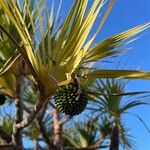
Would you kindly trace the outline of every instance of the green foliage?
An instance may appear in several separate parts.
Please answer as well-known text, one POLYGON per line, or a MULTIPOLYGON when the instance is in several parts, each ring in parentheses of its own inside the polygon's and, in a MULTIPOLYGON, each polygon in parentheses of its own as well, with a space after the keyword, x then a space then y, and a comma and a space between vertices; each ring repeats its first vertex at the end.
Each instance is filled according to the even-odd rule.
MULTIPOLYGON (((101 134, 109 137, 112 129, 112 125, 115 124, 117 125, 119 129, 120 143, 121 143, 123 148, 132 149, 130 148, 134 149, 135 144, 134 146, 133 138, 128 131, 128 129, 123 121, 123 117, 124 115, 129 113, 130 115, 130 109, 132 109, 135 107, 143 105, 149 105, 149 104, 146 100, 146 98, 150 97, 146 94, 143 98, 143 96, 137 96, 138 94, 142 94, 141 92, 125 93, 125 89, 127 82, 119 80, 113 79, 107 79, 105 80, 99 79, 96 84, 92 88, 95 93, 95 94, 92 98, 91 102, 91 106, 89 108, 92 112, 97 114, 101 116, 102 118, 102 122, 104 122, 106 126, 102 127, 101 130, 101 134), (126 98, 123 97, 126 96, 126 98)), ((147 130, 147 125, 146 128, 147 130)))
POLYGON ((25 136, 28 138, 29 138, 34 141, 34 140, 37 141, 38 141, 40 133, 36 123, 35 122, 31 124, 24 132, 25 136))
POLYGON ((1 121, 1 125, 4 131, 5 132, 9 135, 11 135, 13 132, 13 127, 12 129, 13 125, 13 121, 14 122, 10 116, 5 117, 4 115, 1 121))
POLYGON ((75 122, 73 128, 72 127, 68 128, 65 128, 64 133, 64 135, 63 135, 66 141, 70 143, 69 144, 77 148, 86 147, 93 145, 97 142, 98 142, 99 138, 98 135, 99 137, 98 128, 98 117, 94 117, 96 118, 89 118, 85 121, 81 121, 75 122))

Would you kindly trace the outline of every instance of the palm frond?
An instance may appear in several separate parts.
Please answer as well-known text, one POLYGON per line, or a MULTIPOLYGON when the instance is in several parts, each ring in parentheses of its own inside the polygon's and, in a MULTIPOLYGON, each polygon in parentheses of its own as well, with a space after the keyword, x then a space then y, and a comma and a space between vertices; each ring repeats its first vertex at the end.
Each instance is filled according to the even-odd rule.
POLYGON ((0 76, 0 87, 1 93, 3 93, 7 96, 12 97, 10 98, 15 98, 15 94, 16 96, 15 92, 15 88, 16 80, 14 76, 15 75, 9 74, 8 75, 0 76))
POLYGON ((128 110, 134 107, 140 106, 143 105, 149 105, 149 103, 147 102, 135 100, 131 102, 128 102, 122 106, 121 107, 119 111, 120 114, 122 114, 128 110))
POLYGON ((123 149, 127 149, 128 150, 132 149, 135 150, 136 148, 134 138, 130 133, 130 129, 127 128, 123 122, 121 122, 119 123, 120 135, 120 142, 123 149))
POLYGON ((11 135, 13 131, 12 132, 13 120, 11 117, 7 116, 8 117, 5 116, 2 118, 1 125, 4 131, 5 132, 9 135, 11 135))
POLYGON ((138 26, 128 30, 120 33, 109 38, 101 42, 92 48, 87 51, 86 57, 84 62, 87 62, 96 61, 103 58, 115 55, 122 52, 122 48, 121 47, 128 44, 133 41, 135 40, 131 39, 131 37, 132 37, 144 30, 150 27, 150 23, 146 23, 142 25, 140 25, 138 26))
POLYGON ((93 80, 99 78, 111 78, 126 79, 143 79, 148 80, 150 77, 150 72, 147 72, 135 70, 97 70, 95 71, 94 71, 83 76, 82 78, 89 80, 93 80))

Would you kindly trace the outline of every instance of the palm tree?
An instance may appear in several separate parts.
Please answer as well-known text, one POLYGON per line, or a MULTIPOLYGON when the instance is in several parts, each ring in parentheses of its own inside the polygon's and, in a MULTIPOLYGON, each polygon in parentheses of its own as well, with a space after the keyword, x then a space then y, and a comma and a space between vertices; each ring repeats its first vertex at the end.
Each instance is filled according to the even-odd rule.
MULTIPOLYGON (((103 25, 115 1, 111 0, 107 8, 95 33, 88 39, 91 30, 105 1, 106 0, 100 0, 94 1, 88 10, 88 0, 75 0, 72 5, 69 14, 63 22, 59 23, 60 9, 60 5, 55 19, 53 19, 53 4, 50 12, 46 5, 46 2, 32 0, 28 1, 24 0, 19 2, 15 0, 9 1, 0 0, 0 9, 2 13, 0 13, 0 18, 2 22, 0 25, 1 32, 0 37, 0 48, 1 52, 0 61, 1 59, 0 68, 0 90, 1 94, 6 95, 16 100, 17 103, 16 108, 16 115, 14 125, 14 137, 13 144, 22 146, 21 138, 16 138, 21 136, 21 129, 29 125, 40 113, 40 112, 44 106, 45 110, 49 100, 54 94, 59 87, 70 83, 72 79, 72 74, 74 74, 81 69, 91 65, 93 62, 121 53, 120 47, 125 45, 132 41, 130 38, 144 30, 149 28, 150 24, 148 23, 143 24, 104 40, 94 46, 92 45, 96 36, 97 36, 103 25), (22 104, 21 97, 22 89, 22 83, 26 78, 37 87, 38 98, 32 111, 28 117, 23 120, 22 104), (43 13, 47 17, 43 18, 43 13)), ((86 81, 92 81, 98 78, 132 78, 139 79, 137 78, 149 79, 150 73, 141 71, 133 70, 91 70, 87 75, 83 73, 80 78, 81 85, 86 81)))
POLYGON ((110 122, 105 118, 102 119, 100 123, 99 118, 98 116, 93 116, 95 117, 86 117, 85 116, 84 121, 79 121, 75 122, 73 126, 69 128, 66 127, 64 130, 63 136, 64 138, 64 146, 66 150, 72 150, 77 149, 81 150, 83 149, 90 150, 94 150, 100 148, 106 148, 109 146, 104 143, 110 133, 111 127, 112 129, 110 122), (108 133, 109 131, 109 134, 108 133))
MULTIPOLYGON (((142 105, 149 105, 145 98, 147 97, 145 95, 144 97, 144 101, 143 98, 142 100, 143 96, 135 97, 135 95, 140 94, 142 94, 142 92, 135 92, 125 93, 125 87, 126 83, 119 80, 112 79, 108 80, 110 79, 103 80, 99 79, 97 82, 97 83, 94 88, 94 89, 97 94, 97 97, 95 94, 93 101, 93 105, 88 107, 94 112, 97 113, 101 116, 105 115, 111 118, 113 125, 111 137, 110 150, 118 150, 119 148, 119 140, 122 144, 123 148, 132 149, 130 148, 135 149, 131 146, 135 146, 134 145, 130 136, 126 136, 128 135, 128 130, 125 125, 123 121, 123 117, 124 115, 129 113, 129 110, 135 107, 142 105), (128 99, 124 99, 123 97, 124 95, 127 96, 129 95, 131 97, 128 99)), ((142 121, 144 124, 143 120, 142 121)))

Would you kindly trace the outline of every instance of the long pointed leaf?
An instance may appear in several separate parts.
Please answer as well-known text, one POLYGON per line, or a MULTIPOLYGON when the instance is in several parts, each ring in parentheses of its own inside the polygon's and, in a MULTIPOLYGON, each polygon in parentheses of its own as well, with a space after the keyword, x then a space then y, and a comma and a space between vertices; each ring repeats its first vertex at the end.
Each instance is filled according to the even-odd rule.
POLYGON ((128 30, 120 33, 109 38, 101 42, 92 48, 88 51, 87 52, 85 60, 85 62, 94 61, 95 61, 102 58, 110 56, 115 55, 118 53, 122 52, 122 49, 119 50, 119 48, 130 43, 131 42, 135 40, 133 39, 128 39, 130 38, 141 32, 146 29, 150 27, 150 23, 146 23, 142 25, 140 25, 138 26, 128 30))
POLYGON ((139 71, 135 70, 97 70, 95 71, 94 71, 90 73, 83 76, 82 78, 90 80, 101 78, 112 78, 127 79, 150 79, 150 72, 139 71))

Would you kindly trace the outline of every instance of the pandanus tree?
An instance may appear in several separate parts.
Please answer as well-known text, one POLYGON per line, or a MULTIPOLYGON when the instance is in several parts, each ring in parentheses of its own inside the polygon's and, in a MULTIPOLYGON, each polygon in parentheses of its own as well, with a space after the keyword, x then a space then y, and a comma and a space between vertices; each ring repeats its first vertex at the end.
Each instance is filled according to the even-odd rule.
POLYGON ((64 147, 69 150, 80 149, 92 150, 99 149, 107 148, 109 147, 108 143, 104 142, 110 137, 110 134, 112 129, 112 125, 111 121, 108 120, 108 118, 103 116, 104 117, 99 118, 99 116, 95 115, 94 115, 91 117, 87 116, 89 117, 83 116, 85 117, 84 122, 80 121, 75 122, 73 126, 69 128, 66 127, 64 130, 63 136, 65 143, 64 142, 64 147))
MULTIPOLYGON (((148 99, 148 95, 146 93, 140 92, 125 92, 125 87, 127 83, 116 79, 109 79, 103 80, 99 79, 93 89, 94 89, 95 93, 97 93, 97 96, 95 95, 92 101, 91 105, 92 105, 93 102, 93 107, 89 106, 89 109, 94 113, 98 114, 100 117, 104 115, 104 116, 108 116, 109 120, 111 120, 113 126, 110 135, 110 150, 118 150, 119 148, 120 143, 124 149, 134 149, 135 147, 134 143, 130 135, 130 133, 128 133, 128 128, 125 126, 127 126, 124 121, 124 116, 132 114, 130 110, 131 110, 135 107, 137 107, 143 105, 149 105, 148 99), (145 94, 141 96, 139 94, 145 94), (123 97, 126 96, 126 98, 123 97)), ((148 129, 143 120, 138 115, 134 115, 135 118, 136 116, 138 120, 143 123, 147 130, 148 129)))
MULTIPOLYGON (((104 0, 99 0, 93 1, 90 8, 88 6, 88 0, 74 0, 71 8, 67 16, 63 21, 59 22, 60 14, 61 1, 55 16, 53 20, 53 4, 50 11, 49 6, 47 1, 33 1, 35 0, 27 1, 26 0, 20 1, 14 0, 10 1, 0 0, 0 20, 1 18, 0 27, 0 87, 1 95, 7 96, 15 99, 16 105, 16 114, 13 129, 13 143, 18 146, 22 147, 21 132, 22 129, 30 124, 35 118, 39 118, 40 121, 46 109, 49 100, 55 93, 57 89, 58 91, 69 90, 73 92, 74 100, 72 98, 68 98, 68 102, 63 103, 61 99, 58 101, 59 105, 59 110, 69 113, 66 103, 70 103, 70 100, 79 102, 83 93, 82 84, 88 81, 92 81, 98 78, 124 78, 147 79, 150 77, 150 72, 146 72, 135 70, 91 70, 88 74, 84 73, 79 77, 75 74, 81 69, 90 67, 93 63, 105 58, 118 54, 122 52, 120 48, 133 40, 129 39, 149 27, 150 23, 146 23, 123 32, 104 40, 93 46, 93 42, 101 29, 115 1, 111 0, 106 9, 97 29, 94 34, 89 36, 91 30, 103 6, 107 2, 104 0), (22 82, 25 82, 25 79, 27 79, 36 86, 38 98, 35 103, 35 104, 28 117, 23 119, 23 106, 21 98, 22 98, 21 94, 24 88, 22 82)), ((69 105, 73 107, 74 109, 74 105, 69 105)))

